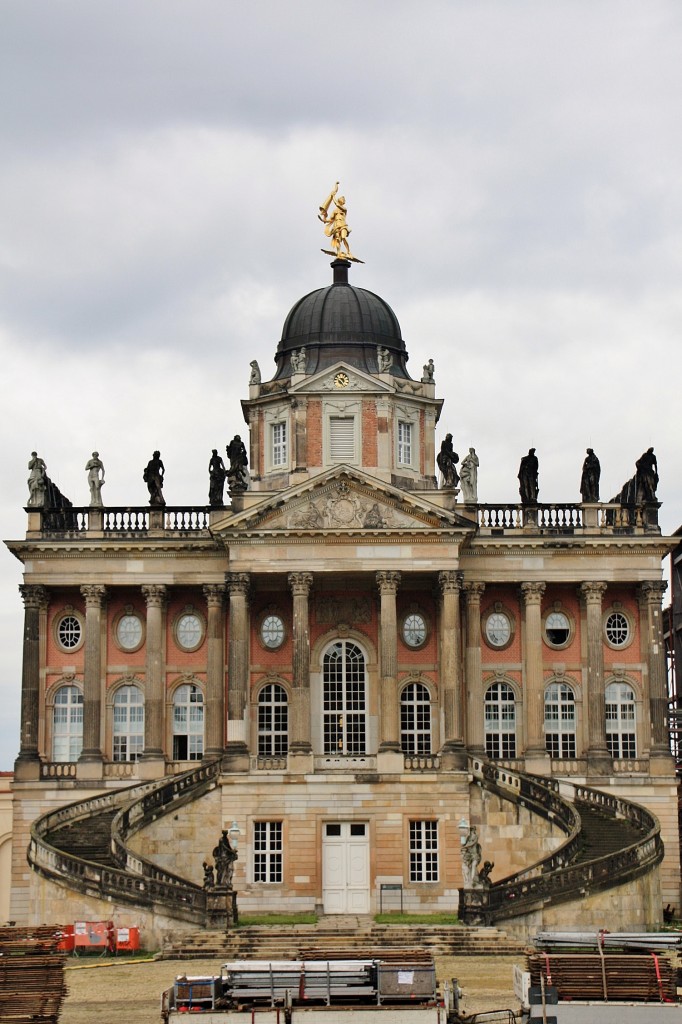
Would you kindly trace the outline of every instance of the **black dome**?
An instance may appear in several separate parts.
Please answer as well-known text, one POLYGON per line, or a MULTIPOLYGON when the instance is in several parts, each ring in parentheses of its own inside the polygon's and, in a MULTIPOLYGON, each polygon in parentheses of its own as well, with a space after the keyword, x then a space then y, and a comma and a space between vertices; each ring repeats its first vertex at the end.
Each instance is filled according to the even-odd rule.
POLYGON ((330 366, 342 359, 372 374, 378 373, 377 346, 387 349, 392 357, 391 374, 401 377, 408 377, 405 366, 408 357, 398 321, 391 307, 379 296, 365 289, 354 287, 348 283, 349 262, 342 260, 336 260, 331 264, 334 270, 334 281, 330 286, 318 289, 301 298, 291 309, 284 323, 282 337, 275 357, 278 368, 274 379, 291 376, 290 353, 306 347, 306 373, 311 374, 330 366))

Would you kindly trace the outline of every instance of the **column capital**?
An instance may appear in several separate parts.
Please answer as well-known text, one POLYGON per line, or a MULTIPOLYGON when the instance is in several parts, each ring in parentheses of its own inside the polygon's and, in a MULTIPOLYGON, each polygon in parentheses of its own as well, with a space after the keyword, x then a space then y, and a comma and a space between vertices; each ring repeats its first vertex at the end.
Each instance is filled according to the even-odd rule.
POLYGON ((26 610, 27 609, 46 609, 49 603, 49 592, 47 588, 41 585, 29 584, 19 584, 19 590, 26 610))
POLYGON ((442 594, 449 593, 458 593, 462 585, 462 573, 456 570, 443 570, 438 573, 438 584, 442 594))
POLYGON ((641 604, 660 604, 667 590, 668 586, 667 582, 662 580, 657 580, 653 581, 644 581, 639 584, 637 588, 637 597, 641 604))
POLYGON ((86 607, 90 607, 101 608, 106 601, 107 593, 107 589, 104 585, 94 584, 80 586, 80 592, 85 599, 86 607))
POLYGON ((539 605, 547 585, 543 582, 524 582, 520 584, 520 592, 524 600, 526 606, 534 605, 539 605))
POLYGON ((146 602, 148 608, 153 607, 162 607, 165 602, 167 594, 167 587, 162 584, 153 584, 149 585, 142 585, 141 590, 145 598, 146 602))
POLYGON ((205 584, 202 589, 209 608, 214 607, 222 608, 224 601, 226 590, 225 584, 205 584))
POLYGON ((466 595, 467 603, 475 603, 479 601, 484 592, 486 587, 485 583, 476 581, 465 581, 463 584, 463 589, 466 595))
POLYGON ((604 582, 584 582, 578 586, 578 594, 583 598, 586 604, 596 604, 601 606, 603 596, 607 590, 607 584, 604 582))
POLYGON ((393 571, 380 571, 376 573, 376 582, 381 595, 395 595, 401 580, 401 573, 393 571))
POLYGON ((295 596, 300 596, 307 597, 313 584, 313 574, 306 572, 293 572, 288 574, 287 579, 290 588, 295 596))
POLYGON ((248 597, 250 587, 251 577, 249 573, 226 573, 225 580, 230 596, 237 595, 241 595, 248 597))

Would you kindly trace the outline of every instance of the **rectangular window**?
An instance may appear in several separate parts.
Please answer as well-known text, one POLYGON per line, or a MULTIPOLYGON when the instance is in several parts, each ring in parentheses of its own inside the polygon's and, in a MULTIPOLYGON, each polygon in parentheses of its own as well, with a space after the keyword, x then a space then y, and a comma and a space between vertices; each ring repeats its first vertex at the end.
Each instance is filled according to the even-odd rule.
POLYGON ((402 421, 398 421, 398 463, 402 465, 412 465, 412 424, 402 421))
POLYGON ((282 832, 282 822, 254 822, 254 882, 277 883, 282 882, 282 853, 283 849, 282 832))
POLYGON ((352 463, 356 462, 355 437, 355 417, 332 417, 329 420, 330 461, 352 463))
POLYGON ((410 821, 410 882, 438 882, 438 848, 437 821, 423 820, 421 821, 410 821))
POLYGON ((272 463, 273 467, 285 466, 287 462, 287 449, 286 422, 281 422, 272 425, 272 463))

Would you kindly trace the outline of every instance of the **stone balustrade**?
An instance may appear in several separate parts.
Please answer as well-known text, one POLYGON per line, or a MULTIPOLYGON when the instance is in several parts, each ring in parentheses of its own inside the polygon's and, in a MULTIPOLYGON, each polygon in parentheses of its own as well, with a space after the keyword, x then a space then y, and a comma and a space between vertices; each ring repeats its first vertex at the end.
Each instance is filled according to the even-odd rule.
POLYGON ((571 535, 583 533, 597 533, 617 534, 637 532, 660 532, 657 515, 658 505, 630 506, 617 503, 600 503, 589 505, 578 503, 544 503, 535 505, 507 504, 478 504, 477 509, 477 524, 482 534, 497 535, 501 532, 516 531, 571 535))

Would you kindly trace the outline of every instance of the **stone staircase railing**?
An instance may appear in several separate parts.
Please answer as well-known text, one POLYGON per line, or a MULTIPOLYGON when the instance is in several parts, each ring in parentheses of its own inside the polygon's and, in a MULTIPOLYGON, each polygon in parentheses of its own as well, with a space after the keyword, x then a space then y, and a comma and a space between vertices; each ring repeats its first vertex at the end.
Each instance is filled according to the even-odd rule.
POLYGON ((181 775, 114 791, 71 804, 42 816, 32 826, 28 854, 29 865, 45 877, 64 883, 75 890, 100 899, 126 902, 139 906, 162 905, 170 916, 197 924, 205 923, 206 897, 203 889, 128 850, 125 840, 145 825, 197 798, 216 786, 221 764, 219 760, 197 766, 181 775), (67 824, 117 809, 112 825, 112 855, 118 867, 95 863, 58 849, 50 841, 51 835, 67 824))
POLYGON ((619 886, 648 872, 662 860, 664 852, 659 823, 654 815, 641 806, 598 790, 562 781, 562 786, 570 786, 573 791, 575 806, 560 796, 558 781, 503 768, 481 758, 470 757, 468 766, 477 783, 486 789, 522 805, 552 821, 567 834, 567 841, 545 859, 486 888, 460 890, 459 916, 464 922, 490 925, 497 921, 523 915, 541 906, 579 899, 587 893, 619 886), (579 810, 582 805, 587 813, 597 811, 601 815, 628 822, 640 831, 640 838, 616 852, 589 860, 579 861, 581 820, 579 810))

